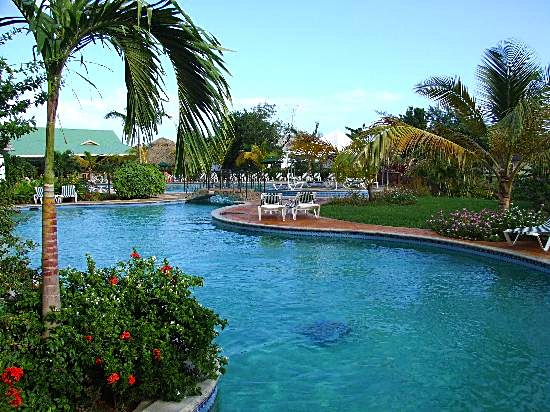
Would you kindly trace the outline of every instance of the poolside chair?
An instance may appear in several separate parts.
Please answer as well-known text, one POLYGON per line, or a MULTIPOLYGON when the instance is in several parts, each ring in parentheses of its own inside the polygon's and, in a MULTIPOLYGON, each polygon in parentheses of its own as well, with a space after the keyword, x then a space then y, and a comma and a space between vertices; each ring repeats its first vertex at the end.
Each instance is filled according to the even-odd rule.
POLYGON ((513 229, 508 229, 504 231, 504 235, 508 244, 514 246, 520 235, 527 235, 536 237, 541 247, 545 252, 549 251, 550 247, 550 218, 547 221, 540 225, 533 227, 521 227, 513 229), (548 238, 546 244, 542 243, 541 236, 547 236, 548 238), (515 233, 515 237, 512 242, 511 235, 515 233))
POLYGON ((293 203, 292 210, 293 220, 296 220, 297 213, 303 210, 306 215, 311 209, 317 219, 320 213, 320 205, 316 203, 315 204, 316 196, 315 192, 298 192, 295 198, 293 203))
POLYGON ((286 206, 282 204, 282 193, 261 193, 260 204, 258 207, 258 211, 259 221, 261 221, 262 211, 269 211, 270 215, 274 211, 280 211, 282 215, 282 220, 285 221, 286 211, 286 206))
POLYGON ((77 193, 74 185, 64 185, 63 187, 62 185, 61 199, 70 198, 74 198, 74 202, 76 203, 77 201, 77 193))
POLYGON ((33 196, 34 203, 37 204, 38 202, 39 201, 42 205, 43 197, 43 187, 41 186, 39 187, 34 187, 35 191, 35 193, 33 196))

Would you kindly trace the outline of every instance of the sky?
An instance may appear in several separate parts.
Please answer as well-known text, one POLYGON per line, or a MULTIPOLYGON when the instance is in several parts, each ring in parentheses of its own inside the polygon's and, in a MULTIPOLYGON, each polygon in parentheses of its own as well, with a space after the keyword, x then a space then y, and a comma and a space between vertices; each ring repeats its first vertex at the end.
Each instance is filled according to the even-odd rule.
MULTIPOLYGON (((542 66, 550 65, 550 2, 546 0, 464 0, 460 1, 432 0, 407 1, 403 0, 280 0, 276 1, 246 0, 177 0, 196 24, 216 36, 225 49, 224 58, 230 73, 227 77, 231 90, 233 110, 250 109, 265 102, 276 105, 278 119, 300 130, 313 131, 317 122, 324 139, 340 147, 347 143, 346 127, 356 128, 379 119, 379 112, 401 115, 409 106, 426 107, 435 103, 414 93, 415 85, 433 76, 459 76, 473 95, 477 93, 476 70, 486 49, 496 46, 499 41, 512 38, 523 42, 536 51, 542 66)), ((122 60, 111 50, 92 45, 84 54, 86 69, 75 63, 68 68, 60 100, 57 127, 73 128, 110 129, 122 137, 122 126, 119 121, 103 119, 110 110, 125 111, 125 91, 122 60), (85 74, 98 88, 92 87, 80 78, 77 73, 85 74)), ((0 54, 12 64, 32 60, 32 36, 23 36, 1 48, 0 54)), ((177 119, 177 100, 174 78, 169 76, 165 80, 168 102, 164 108, 173 118, 177 119)), ((176 128, 173 120, 165 119, 159 130, 159 136, 175 140, 176 128)), ((0 16, 12 16, 18 13, 8 0, 0 0, 0 16)), ((33 112, 38 126, 45 126, 45 107, 33 112)))

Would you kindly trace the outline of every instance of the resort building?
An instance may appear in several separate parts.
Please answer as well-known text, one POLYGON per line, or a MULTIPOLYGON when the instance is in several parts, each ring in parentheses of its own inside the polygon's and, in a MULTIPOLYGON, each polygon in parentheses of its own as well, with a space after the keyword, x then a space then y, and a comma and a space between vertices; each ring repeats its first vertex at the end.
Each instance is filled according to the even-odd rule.
MULTIPOLYGON (((115 155, 127 155, 131 147, 123 143, 113 131, 109 130, 98 130, 78 129, 56 128, 55 147, 55 151, 63 153, 69 150, 75 155, 83 157, 85 152, 89 152, 93 156, 101 157, 115 155)), ((11 148, 9 154, 13 156, 18 156, 35 163, 41 163, 43 159, 45 151, 45 146, 46 128, 40 127, 34 131, 10 142, 11 148)))

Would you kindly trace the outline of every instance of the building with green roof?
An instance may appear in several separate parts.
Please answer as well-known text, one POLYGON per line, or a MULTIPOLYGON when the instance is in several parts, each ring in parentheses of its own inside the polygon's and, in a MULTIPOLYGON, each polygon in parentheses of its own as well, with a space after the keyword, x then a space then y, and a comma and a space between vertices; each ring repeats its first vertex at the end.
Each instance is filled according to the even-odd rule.
MULTIPOLYGON (((116 134, 110 130, 99 130, 77 129, 57 128, 55 138, 55 151, 63 153, 69 150, 75 155, 80 156, 84 156, 84 152, 88 152, 93 156, 128 155, 131 147, 122 143, 116 134)), ((13 156, 17 156, 34 160, 40 160, 44 157, 45 149, 46 128, 40 127, 34 131, 10 142, 10 147, 9 154, 13 156)))

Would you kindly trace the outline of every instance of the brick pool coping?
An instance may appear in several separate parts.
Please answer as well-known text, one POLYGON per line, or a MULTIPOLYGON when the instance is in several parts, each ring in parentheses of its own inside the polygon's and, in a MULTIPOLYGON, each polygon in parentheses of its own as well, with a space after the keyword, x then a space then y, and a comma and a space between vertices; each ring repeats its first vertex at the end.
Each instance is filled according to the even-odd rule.
POLYGON ((337 236, 375 239, 400 242, 419 243, 492 257, 520 264, 546 272, 550 273, 550 253, 543 251, 534 239, 519 240, 514 247, 504 242, 490 242, 461 240, 444 237, 431 230, 411 228, 374 225, 338 220, 324 217, 315 218, 310 214, 306 215, 298 214, 296 221, 292 220, 292 216, 289 212, 284 223, 280 214, 262 214, 262 221, 258 221, 257 203, 246 203, 245 204, 233 205, 214 210, 212 214, 213 219, 222 225, 235 228, 260 232, 274 232, 304 235, 337 236))

